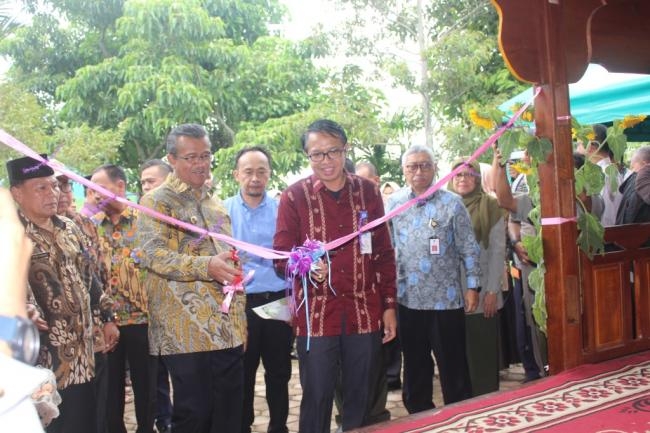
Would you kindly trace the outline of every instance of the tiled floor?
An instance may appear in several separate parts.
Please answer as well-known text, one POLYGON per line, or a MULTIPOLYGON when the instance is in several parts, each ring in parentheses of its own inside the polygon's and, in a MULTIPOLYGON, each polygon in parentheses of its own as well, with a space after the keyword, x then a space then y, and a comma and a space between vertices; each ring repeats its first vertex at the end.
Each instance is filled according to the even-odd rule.
MULTIPOLYGON (((265 386, 263 376, 263 369, 260 365, 257 375, 255 406, 256 417, 253 427, 253 432, 262 433, 266 432, 268 420, 268 409, 265 399, 265 386)), ((297 361, 294 360, 289 392, 290 398, 288 424, 289 432, 298 432, 298 418, 301 395, 301 389, 299 381, 297 361)), ((523 370, 520 365, 516 365, 501 372, 501 390, 507 390, 519 387, 524 377, 523 370)), ((399 418, 408 415, 401 400, 401 390, 388 392, 387 408, 391 413, 391 419, 399 418)), ((135 432, 136 428, 131 389, 127 388, 127 406, 125 417, 127 428, 130 433, 135 432)), ((436 377, 434 388, 434 401, 437 406, 442 406, 442 400, 439 384, 436 377)), ((332 431, 336 430, 336 424, 332 418, 332 431)))

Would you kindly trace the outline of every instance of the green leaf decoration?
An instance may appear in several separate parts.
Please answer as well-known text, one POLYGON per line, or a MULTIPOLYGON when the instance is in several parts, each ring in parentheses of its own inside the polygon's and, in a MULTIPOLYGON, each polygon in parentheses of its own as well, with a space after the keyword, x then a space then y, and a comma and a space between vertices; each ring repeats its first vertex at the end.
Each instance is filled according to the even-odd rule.
POLYGON ((538 163, 547 161, 548 156, 552 151, 552 142, 547 138, 534 137, 528 141, 527 147, 528 153, 533 161, 538 163))
POLYGON ((612 151, 614 156, 613 161, 621 161, 626 149, 627 145, 627 138, 623 131, 622 127, 618 122, 616 127, 609 127, 606 142, 609 146, 610 150, 612 151))
POLYGON ((595 254, 602 254, 604 251, 604 244, 603 240, 604 232, 604 228, 598 219, 592 213, 583 212, 578 216, 577 225, 579 232, 577 240, 579 248, 586 253, 591 260, 595 254))
POLYGON ((538 234, 535 236, 522 236, 522 242, 528 254, 528 256, 532 261, 536 263, 540 263, 543 259, 543 246, 541 234, 541 230, 538 230, 538 234))
POLYGON ((535 293, 535 297, 532 309, 534 319, 542 332, 546 335, 547 333, 547 316, 548 318, 545 299, 545 266, 542 264, 538 264, 538 267, 531 272, 528 278, 529 286, 535 293))
POLYGON ((603 176, 606 176, 608 181, 608 188, 611 193, 615 193, 619 187, 618 176, 619 175, 618 166, 615 164, 611 164, 605 168, 605 172, 603 176))
POLYGON ((604 184, 604 175, 600 167, 587 159, 581 168, 575 171, 576 183, 576 193, 586 192, 587 195, 592 195, 599 194, 603 188, 604 184), (579 185, 581 188, 577 189, 579 185))
POLYGON ((512 129, 507 131, 503 134, 499 140, 499 147, 504 163, 509 157, 512 152, 521 148, 520 145, 522 138, 526 138, 528 135, 527 133, 519 129, 512 129))

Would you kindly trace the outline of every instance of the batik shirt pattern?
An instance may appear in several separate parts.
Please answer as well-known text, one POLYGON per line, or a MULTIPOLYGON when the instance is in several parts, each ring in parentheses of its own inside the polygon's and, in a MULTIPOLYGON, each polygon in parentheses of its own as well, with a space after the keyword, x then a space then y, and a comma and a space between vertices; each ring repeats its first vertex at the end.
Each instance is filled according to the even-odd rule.
MULTIPOLYGON (((383 313, 396 307, 395 288, 395 257, 387 225, 381 224, 370 230, 372 251, 362 254, 359 236, 340 246, 330 252, 329 279, 322 283, 309 285, 307 295, 309 302, 309 318, 306 317, 305 291, 296 277, 293 288, 297 291, 296 304, 301 306, 296 313, 294 323, 297 336, 308 336, 307 320, 311 336, 332 336, 345 334, 365 334, 381 330, 383 313)), ((383 203, 377 186, 371 182, 354 175, 348 175, 337 199, 317 177, 313 175, 294 184, 284 191, 281 197, 273 245, 276 250, 289 251, 295 246, 301 245, 308 239, 327 243, 355 232, 367 223, 380 218, 384 215, 383 203)), ((275 264, 279 270, 284 270, 284 262, 279 261, 275 264)))
MULTIPOLYGON (((407 308, 419 310, 444 310, 464 308, 464 299, 462 289, 460 267, 465 266, 467 288, 477 288, 480 283, 480 247, 476 241, 470 217, 459 195, 439 189, 427 199, 391 219, 397 258, 397 292, 398 302, 407 308), (435 255, 431 253, 432 246, 438 251, 435 255)), ((403 188, 390 196, 387 206, 388 212, 415 197, 410 188, 403 188)))
MULTIPOLYGON (((208 275, 208 264, 212 256, 230 250, 228 245, 211 237, 181 228, 171 223, 142 214, 138 219, 137 234, 143 252, 142 265, 148 270, 145 284, 148 291, 150 319, 149 326, 150 353, 165 355, 219 350, 236 347, 243 344, 246 335, 245 294, 237 292, 233 297, 228 314, 221 312, 221 306, 224 299, 223 286, 208 275)), ((205 187, 196 196, 190 186, 171 173, 162 185, 144 196, 141 201, 142 205, 162 214, 195 226, 226 235, 231 237, 231 223, 223 204, 205 187)))
POLYGON ((93 319, 94 349, 96 353, 104 350, 106 346, 103 330, 102 316, 112 316, 112 312, 113 300, 106 294, 108 279, 108 272, 102 251, 100 249, 100 243, 96 225, 92 221, 91 219, 76 212, 67 212, 65 216, 71 219, 80 229, 85 250, 88 254, 90 270, 99 281, 103 292, 100 299, 100 303, 99 307, 92 310, 93 319))
POLYGON ((41 333, 41 347, 37 364, 54 371, 57 382, 57 387, 62 390, 71 385, 89 382, 94 376, 93 325, 90 305, 98 305, 102 287, 93 286, 93 278, 88 273, 88 254, 84 251, 81 231, 69 218, 52 216, 55 231, 51 232, 34 224, 21 214, 21 220, 25 226, 26 234, 34 244, 28 276, 30 302, 34 303, 50 330, 41 333))
POLYGON ((143 284, 145 272, 140 268, 141 250, 136 244, 136 211, 128 206, 121 214, 118 222, 114 224, 108 215, 103 212, 95 214, 91 219, 96 224, 100 242, 100 249, 103 254, 106 268, 109 269, 108 292, 113 302, 113 310, 117 318, 116 323, 120 326, 138 324, 146 324, 148 320, 146 291, 143 284))

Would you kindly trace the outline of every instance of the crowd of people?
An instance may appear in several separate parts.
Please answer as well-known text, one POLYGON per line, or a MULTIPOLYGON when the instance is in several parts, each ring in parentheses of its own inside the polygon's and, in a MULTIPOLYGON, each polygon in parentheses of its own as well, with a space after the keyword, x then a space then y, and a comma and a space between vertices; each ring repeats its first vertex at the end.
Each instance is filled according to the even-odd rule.
MULTIPOLYGON (((18 221, 1 205, 0 216, 26 234, 9 238, 19 255, 2 263, 15 263, 14 298, 0 303, 0 320, 41 339, 38 353, 0 344, 0 365, 19 371, 12 358, 43 368, 24 371, 25 383, 12 385, 21 399, 30 394, 24 387, 47 379, 41 374, 49 369, 55 382, 49 405, 58 408, 58 416, 39 411, 47 433, 124 433, 125 383, 132 385, 138 433, 250 432, 254 421, 255 376, 262 362, 269 414, 268 433, 286 433, 289 408, 288 385, 292 368, 292 347, 296 348, 302 393, 298 431, 305 433, 329 433, 334 401, 341 432, 390 419, 386 406, 387 391, 401 388, 404 405, 410 414, 433 408, 434 368, 437 364, 444 404, 499 390, 499 371, 513 362, 522 362, 527 382, 546 375, 545 341, 532 316, 533 295, 527 277, 536 265, 529 259, 521 237, 535 233, 528 214, 534 205, 527 192, 526 176, 508 170, 514 161, 495 148, 491 167, 461 157, 450 166, 457 170, 446 188, 425 194, 437 179, 437 161, 430 147, 411 145, 400 158, 405 186, 384 182, 371 162, 345 163, 349 145, 345 130, 333 120, 320 119, 307 127, 300 141, 313 173, 283 190, 278 200, 267 188, 272 175, 272 155, 263 146, 243 147, 234 158, 232 175, 240 190, 223 202, 217 198, 211 174, 213 151, 207 132, 202 125, 185 124, 175 127, 166 138, 166 158, 147 161, 140 168, 141 204, 157 214, 138 212, 125 201, 128 182, 124 168, 111 164, 98 166, 88 178, 104 192, 87 189, 84 207, 77 213, 68 176, 28 156, 7 162, 11 196, 18 209, 18 221), (232 248, 229 244, 173 222, 178 221, 262 247, 287 252, 311 239, 325 244, 349 234, 414 199, 413 206, 334 249, 311 266, 303 280, 286 276, 287 260, 271 260, 232 248), (296 309, 289 321, 262 318, 253 309, 289 297, 296 309), (517 350, 507 350, 512 340, 517 350)), ((605 225, 650 221, 650 146, 635 151, 629 170, 613 160, 601 125, 596 125, 594 142, 583 146, 576 165, 588 159, 604 169, 615 163, 621 188, 605 187, 600 195, 580 198, 605 225)))

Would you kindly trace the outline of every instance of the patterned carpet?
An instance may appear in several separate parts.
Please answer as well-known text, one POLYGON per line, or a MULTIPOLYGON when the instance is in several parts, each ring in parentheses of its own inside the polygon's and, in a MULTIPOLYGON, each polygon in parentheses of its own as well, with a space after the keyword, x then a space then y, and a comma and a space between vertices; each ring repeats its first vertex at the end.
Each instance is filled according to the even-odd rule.
POLYGON ((366 432, 404 433, 449 432, 483 433, 488 432, 562 432, 641 433, 650 431, 650 351, 601 363, 584 365, 538 381, 513 391, 495 393, 432 411, 413 415, 400 420, 360 430, 366 432))

